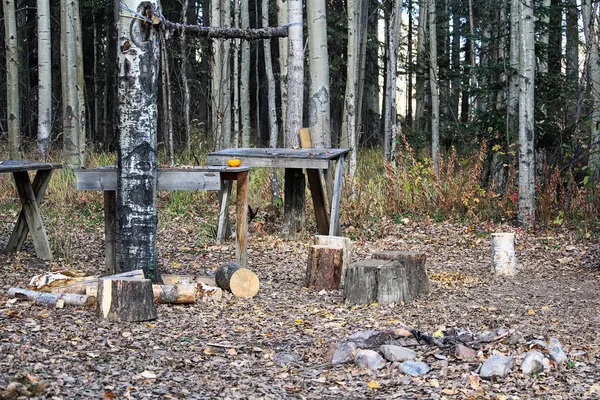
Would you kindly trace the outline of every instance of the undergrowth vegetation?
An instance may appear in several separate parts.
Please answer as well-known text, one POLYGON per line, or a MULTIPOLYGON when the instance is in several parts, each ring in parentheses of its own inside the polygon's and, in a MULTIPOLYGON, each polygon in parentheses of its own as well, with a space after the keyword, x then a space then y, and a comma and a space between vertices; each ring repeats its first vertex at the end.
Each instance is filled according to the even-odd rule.
MULTIPOLYGON (((432 159, 417 156, 406 140, 401 145, 394 162, 385 162, 380 149, 365 149, 360 152, 357 177, 352 181, 346 179, 341 200, 341 225, 351 237, 359 237, 382 220, 400 224, 412 219, 428 219, 435 222, 450 221, 469 223, 486 222, 514 222, 518 206, 518 189, 516 161, 507 166, 507 183, 502 191, 492 190, 494 183, 483 183, 482 174, 491 152, 485 142, 474 153, 461 155, 454 149, 441 158, 439 177, 433 171, 432 159)), ((546 164, 539 169, 537 189, 537 226, 545 230, 563 227, 574 229, 589 238, 598 228, 599 203, 597 194, 599 187, 577 181, 572 173, 546 164)), ((45 205, 42 209, 54 252, 68 258, 81 230, 103 236, 102 192, 75 190, 75 175, 67 168, 55 172, 46 193, 45 205)), ((215 192, 161 191, 158 196, 159 230, 183 222, 194 225, 193 232, 186 233, 197 247, 214 241, 217 226, 218 204, 215 192)), ((253 210, 260 209, 253 222, 255 230, 277 231, 283 212, 281 199, 273 200, 271 192, 272 175, 269 169, 255 167, 251 173, 249 203, 253 210)), ((11 225, 17 217, 18 208, 17 195, 10 175, 3 173, 0 177, 0 222, 11 225)), ((88 167, 116 164, 116 154, 99 153, 88 156, 88 167)), ((307 224, 314 224, 310 195, 307 188, 307 224)), ((196 165, 204 159, 204 155, 188 160, 183 157, 179 160, 181 165, 196 165)), ((278 181, 283 184, 283 171, 278 171, 278 181)))

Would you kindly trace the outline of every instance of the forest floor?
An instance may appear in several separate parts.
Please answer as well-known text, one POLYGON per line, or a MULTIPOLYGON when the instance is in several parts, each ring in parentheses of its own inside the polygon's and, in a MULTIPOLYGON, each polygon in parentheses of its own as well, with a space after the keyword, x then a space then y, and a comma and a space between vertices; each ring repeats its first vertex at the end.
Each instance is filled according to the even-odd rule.
MULTIPOLYGON (((255 298, 243 301, 226 295, 222 303, 200 303, 182 306, 158 304, 158 320, 145 323, 109 323, 100 321, 93 310, 78 308, 47 309, 24 301, 12 302, 6 294, 10 287, 25 287, 34 274, 62 267, 82 269, 89 274, 104 274, 102 229, 87 230, 74 225, 79 242, 73 246, 70 259, 46 263, 35 259, 30 242, 19 255, 0 255, 0 398, 18 398, 17 394, 42 398, 89 398, 282 399, 394 398, 409 399, 591 399, 600 397, 600 269, 598 265, 599 241, 595 239, 580 240, 570 231, 517 234, 518 275, 513 278, 499 278, 490 273, 490 232, 514 231, 514 227, 491 225, 467 225, 404 220, 402 225, 383 220, 372 227, 377 238, 354 240, 353 260, 360 260, 379 250, 413 250, 426 252, 431 295, 406 305, 349 307, 343 303, 340 291, 318 293, 302 288, 311 237, 287 242, 275 234, 254 231, 250 234, 248 266, 260 276, 261 290, 255 298), (393 329, 404 325, 428 333, 456 328, 480 332, 505 328, 519 330, 527 341, 511 345, 505 339, 486 344, 477 359, 467 363, 456 358, 452 349, 433 349, 425 344, 413 346, 421 359, 433 367, 429 373, 416 377, 405 375, 392 363, 377 372, 358 368, 352 363, 327 367, 326 351, 358 331, 393 329), (519 356, 529 349, 529 340, 558 338, 571 359, 568 364, 532 376, 521 373, 519 356), (489 381, 476 377, 483 360, 493 353, 515 356, 515 364, 506 378, 489 381), (280 367, 273 356, 281 352, 298 354, 299 361, 280 367), (447 363, 435 363, 445 357, 447 363)), ((159 250, 163 273, 208 274, 223 262, 233 260, 234 243, 196 248, 189 240, 197 226, 191 221, 160 227, 159 250)), ((5 225, 0 232, 0 249, 5 246, 10 226, 5 225)))

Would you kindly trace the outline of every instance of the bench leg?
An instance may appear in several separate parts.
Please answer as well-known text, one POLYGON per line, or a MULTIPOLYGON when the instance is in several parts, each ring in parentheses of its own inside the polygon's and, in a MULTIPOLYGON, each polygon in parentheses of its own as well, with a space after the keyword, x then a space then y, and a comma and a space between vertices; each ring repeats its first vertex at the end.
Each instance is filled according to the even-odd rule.
POLYGON ((104 201, 104 220, 105 224, 104 228, 105 234, 105 265, 109 275, 115 274, 117 273, 116 268, 116 191, 103 191, 104 201))
POLYGON ((228 222, 228 210, 231 193, 232 188, 230 180, 223 180, 223 188, 220 194, 221 200, 217 232, 216 243, 219 244, 223 243, 226 239, 226 235, 228 222))
POLYGON ((247 265, 247 236, 248 222, 247 218, 248 206, 248 193, 249 175, 248 171, 244 171, 237 174, 237 194, 236 217, 237 228, 236 229, 236 262, 240 265, 246 267, 247 265))
POLYGON ((332 201, 329 231, 329 236, 339 236, 340 231, 339 218, 339 207, 341 195, 342 183, 342 175, 344 160, 344 155, 342 154, 339 158, 337 162, 334 181, 333 196, 332 201))

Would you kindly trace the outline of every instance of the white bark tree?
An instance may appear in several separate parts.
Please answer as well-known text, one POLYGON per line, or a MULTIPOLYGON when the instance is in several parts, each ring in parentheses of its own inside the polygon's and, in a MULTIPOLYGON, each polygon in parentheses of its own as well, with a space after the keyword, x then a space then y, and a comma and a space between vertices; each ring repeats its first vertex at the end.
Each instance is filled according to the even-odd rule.
MULTIPOLYGON (((215 39, 212 42, 211 87, 211 101, 212 117, 211 121, 214 145, 216 149, 220 149, 222 141, 222 126, 224 111, 221 107, 222 90, 221 86, 222 82, 222 43, 222 39, 215 39)), ((213 27, 221 27, 221 0, 210 0, 210 25, 213 27)))
POLYGON ((582 0, 582 12, 585 38, 589 86, 589 117, 590 121, 589 125, 590 129, 590 147, 591 153, 588 162, 589 169, 593 175, 595 180, 600 174, 600 56, 597 25, 598 17, 598 3, 592 4, 592 0, 582 0))
MULTIPOLYGON (((250 147, 251 128, 250 107, 250 92, 249 88, 250 82, 250 60, 251 56, 250 51, 250 44, 247 40, 242 40, 241 47, 240 74, 240 108, 242 147, 250 147)), ((248 0, 241 0, 241 29, 248 29, 250 25, 248 0)))
POLYGON ((388 53, 386 69, 386 80, 385 95, 386 99, 385 103, 386 107, 384 111, 384 156, 386 160, 391 160, 393 156, 393 142, 397 129, 397 102, 396 98, 397 86, 397 68, 399 52, 399 45, 402 20, 402 0, 394 0, 392 12, 389 23, 388 36, 387 40, 388 44, 388 53))
POLYGON ((309 126, 314 147, 319 148, 326 148, 331 147, 330 116, 330 98, 329 65, 327 39, 326 0, 309 0, 307 6, 308 45, 309 55, 309 73, 310 77, 309 102, 309 126))
POLYGON ((46 160, 49 154, 52 122, 52 87, 51 58, 51 40, 50 17, 50 7, 49 0, 37 0, 37 7, 38 35, 38 130, 37 134, 38 146, 38 154, 41 160, 46 160))
POLYGON ((156 204, 157 176, 157 110, 158 38, 153 25, 141 19, 153 15, 156 5, 143 0, 128 0, 130 10, 120 10, 120 17, 118 21, 118 144, 117 222, 116 231, 118 240, 116 248, 117 272, 143 269, 146 276, 156 282, 160 280, 157 265, 156 238, 157 219, 156 204))
POLYGON ((519 207, 518 214, 519 223, 526 228, 535 226, 535 199, 536 187, 535 182, 534 115, 534 100, 535 74, 536 58, 535 53, 534 8, 534 0, 525 0, 520 3, 521 38, 520 45, 519 119, 519 176, 518 181, 519 185, 518 202, 519 207))
MULTIPOLYGON (((279 63, 279 80, 280 90, 281 112, 282 117, 287 115, 287 73, 288 51, 288 41, 287 37, 278 39, 279 51, 279 55, 278 59, 279 63)), ((287 0, 277 0, 277 19, 279 27, 289 23, 288 10, 288 4, 287 0)))
POLYGON ((85 82, 83 56, 83 42, 79 0, 72 0, 73 18, 73 22, 75 30, 75 43, 76 65, 76 79, 77 101, 77 116, 79 124, 78 146, 79 160, 79 165, 84 166, 86 161, 87 127, 87 111, 85 97, 85 82))
MULTIPOLYGON (((520 79, 519 75, 520 33, 519 27, 520 27, 519 0, 510 0, 510 34, 509 57, 508 95, 507 102, 507 138, 512 134, 516 134, 518 127, 519 89, 519 83, 520 79)), ((507 145, 509 144, 508 138, 507 145)))
POLYGON ((437 34, 436 11, 435 0, 429 0, 428 14, 429 26, 430 60, 429 67, 429 76, 431 96, 431 127, 432 155, 433 165, 436 176, 439 176, 439 110, 439 86, 437 60, 437 34))
MULTIPOLYGON (((180 56, 181 58, 180 71, 183 95, 182 109, 183 115, 183 129, 186 142, 186 151, 189 152, 191 151, 192 142, 190 126, 190 103, 191 98, 188 75, 188 58, 185 29, 181 31, 179 39, 180 43, 180 56)), ((181 19, 183 24, 187 24, 187 12, 189 4, 189 0, 181 0, 181 19)))
POLYGON ((15 0, 4 0, 3 7, 5 31, 6 57, 6 67, 7 71, 6 75, 7 97, 7 117, 9 148, 9 155, 11 159, 21 159, 20 138, 20 120, 19 75, 19 64, 15 7, 15 0))

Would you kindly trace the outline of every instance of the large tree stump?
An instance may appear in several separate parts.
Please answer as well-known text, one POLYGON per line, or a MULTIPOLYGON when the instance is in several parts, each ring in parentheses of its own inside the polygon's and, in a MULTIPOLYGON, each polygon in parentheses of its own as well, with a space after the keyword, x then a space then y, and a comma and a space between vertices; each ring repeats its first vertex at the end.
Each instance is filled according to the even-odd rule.
POLYGON ((260 285, 259 280, 256 274, 250 270, 239 265, 233 262, 227 262, 218 268, 215 274, 216 285, 223 289, 231 292, 234 296, 242 298, 252 298, 258 293, 260 285))
POLYGON ((350 238, 343 237, 339 236, 315 235, 314 238, 314 245, 324 245, 336 247, 341 247, 343 250, 343 258, 341 275, 340 286, 343 286, 344 284, 346 272, 351 263, 352 242, 350 238))
POLYGON ((516 267, 517 261, 514 248, 514 233, 492 233, 491 238, 492 271, 497 275, 513 276, 516 275, 516 267))
POLYGON ((339 247, 320 245, 314 245, 310 247, 305 282, 306 287, 316 290, 336 290, 340 288, 343 260, 343 248, 339 247))
POLYGON ((157 319, 157 311, 155 305, 152 285, 152 281, 148 279, 130 278, 101 278, 98 282, 98 308, 100 317, 109 321, 121 321, 136 322, 157 319))
POLYGON ((381 252, 375 254, 373 259, 369 259, 354 263, 350 267, 347 272, 343 295, 345 302, 353 305, 368 304, 377 302, 383 305, 392 303, 409 302, 417 297, 428 294, 429 290, 429 282, 426 274, 425 263, 426 258, 424 253, 408 252, 381 252))

